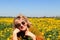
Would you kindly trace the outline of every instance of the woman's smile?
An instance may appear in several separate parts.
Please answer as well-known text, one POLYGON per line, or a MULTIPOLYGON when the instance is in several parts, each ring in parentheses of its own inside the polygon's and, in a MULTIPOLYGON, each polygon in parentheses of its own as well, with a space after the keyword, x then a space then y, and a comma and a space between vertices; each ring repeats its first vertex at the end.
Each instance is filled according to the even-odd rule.
POLYGON ((19 27, 22 29, 23 29, 23 26, 19 27))

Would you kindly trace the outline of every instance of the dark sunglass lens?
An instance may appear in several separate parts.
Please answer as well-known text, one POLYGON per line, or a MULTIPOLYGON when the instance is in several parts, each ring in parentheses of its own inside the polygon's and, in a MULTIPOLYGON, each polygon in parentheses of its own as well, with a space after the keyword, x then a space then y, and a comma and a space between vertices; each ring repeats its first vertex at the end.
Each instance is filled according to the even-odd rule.
POLYGON ((26 22, 22 22, 23 26, 25 23, 26 22))
POLYGON ((22 25, 21 24, 17 24, 14 26, 18 27, 22 25))

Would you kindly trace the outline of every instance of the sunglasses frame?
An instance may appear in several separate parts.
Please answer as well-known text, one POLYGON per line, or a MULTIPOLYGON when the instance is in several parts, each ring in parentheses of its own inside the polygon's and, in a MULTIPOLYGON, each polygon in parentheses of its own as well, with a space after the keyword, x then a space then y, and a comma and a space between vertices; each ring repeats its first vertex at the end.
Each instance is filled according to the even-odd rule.
POLYGON ((16 26, 17 28, 21 26, 22 25, 20 24, 25 25, 25 21, 23 21, 20 23, 15 24, 15 28, 16 26))

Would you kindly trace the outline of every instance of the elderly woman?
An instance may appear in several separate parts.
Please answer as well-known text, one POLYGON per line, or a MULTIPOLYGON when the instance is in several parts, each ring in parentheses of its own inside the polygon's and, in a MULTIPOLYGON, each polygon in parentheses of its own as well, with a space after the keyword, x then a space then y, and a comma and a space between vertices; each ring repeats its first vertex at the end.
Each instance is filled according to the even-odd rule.
POLYGON ((36 40, 36 36, 31 32, 30 33, 29 28, 31 24, 28 20, 27 17, 23 16, 24 15, 21 15, 17 16, 14 20, 14 28, 15 28, 13 32, 13 40, 18 40, 18 37, 22 38, 20 39, 23 40, 36 40))

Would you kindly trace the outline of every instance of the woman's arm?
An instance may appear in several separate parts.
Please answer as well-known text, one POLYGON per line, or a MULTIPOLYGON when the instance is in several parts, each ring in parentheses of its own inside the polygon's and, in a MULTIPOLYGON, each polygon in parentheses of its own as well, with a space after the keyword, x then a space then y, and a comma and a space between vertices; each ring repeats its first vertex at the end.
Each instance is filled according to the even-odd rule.
POLYGON ((13 32, 13 40, 18 40, 17 35, 18 32, 20 32, 20 30, 16 28, 13 32))
POLYGON ((28 36, 29 36, 34 40, 36 40, 36 36, 34 34, 29 31, 27 31, 25 35, 28 36))
POLYGON ((19 40, 17 38, 17 34, 13 33, 13 40, 19 40))
POLYGON ((34 40, 36 40, 36 36, 32 33, 30 31, 29 36, 34 40))

